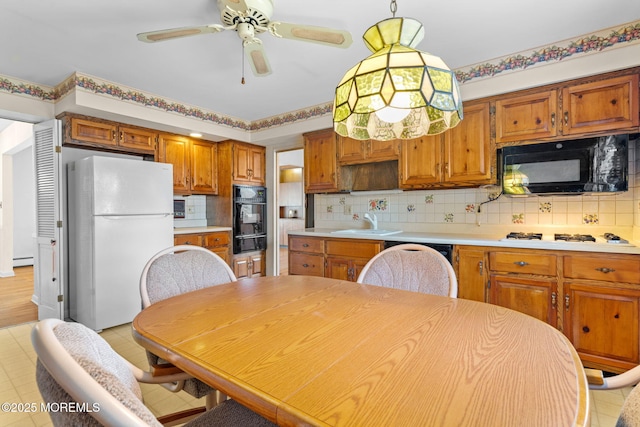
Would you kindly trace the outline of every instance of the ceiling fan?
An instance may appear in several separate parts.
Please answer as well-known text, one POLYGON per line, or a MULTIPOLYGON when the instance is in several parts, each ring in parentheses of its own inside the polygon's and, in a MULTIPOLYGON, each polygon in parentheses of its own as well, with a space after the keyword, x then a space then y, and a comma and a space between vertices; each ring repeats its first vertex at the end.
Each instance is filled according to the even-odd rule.
POLYGON ((271 21, 273 10, 273 0, 217 0, 217 4, 221 14, 221 20, 224 25, 215 24, 168 29, 141 33, 136 36, 140 41, 152 43, 178 38, 230 30, 236 31, 241 39, 247 59, 251 66, 253 73, 257 76, 265 76, 271 74, 271 69, 261 41, 256 35, 265 32, 277 37, 316 43, 330 46, 346 48, 353 42, 350 33, 346 31, 328 28, 271 21))

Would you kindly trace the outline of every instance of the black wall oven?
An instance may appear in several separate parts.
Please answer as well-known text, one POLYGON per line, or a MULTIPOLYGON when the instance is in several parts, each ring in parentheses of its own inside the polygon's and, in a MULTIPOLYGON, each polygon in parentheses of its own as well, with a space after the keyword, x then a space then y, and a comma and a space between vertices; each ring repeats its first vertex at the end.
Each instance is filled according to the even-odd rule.
POLYGON ((233 250, 234 254, 262 250, 266 250, 266 222, 267 210, 266 187, 255 186, 233 185, 233 250))

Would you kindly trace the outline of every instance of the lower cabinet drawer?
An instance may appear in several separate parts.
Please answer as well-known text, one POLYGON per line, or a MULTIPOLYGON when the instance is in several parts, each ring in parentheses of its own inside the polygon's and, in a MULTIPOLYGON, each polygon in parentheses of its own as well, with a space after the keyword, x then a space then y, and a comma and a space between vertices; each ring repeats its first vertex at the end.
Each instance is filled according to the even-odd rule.
POLYGON ((497 271, 514 273, 533 274, 555 276, 557 271, 557 256, 539 253, 513 252, 490 252, 490 270, 497 271))
POLYGON ((324 239, 319 238, 305 237, 289 236, 289 250, 294 251, 309 252, 322 254, 324 251, 324 239))
POLYGON ((174 245, 190 245, 203 246, 202 235, 196 234, 186 234, 182 235, 174 235, 174 245))
POLYGON ((609 282, 640 283, 640 257, 616 257, 612 255, 603 255, 592 256, 574 255, 564 257, 564 276, 569 278, 580 279, 590 279, 609 282))
POLYGON ((356 241, 347 239, 341 240, 335 240, 329 239, 325 241, 326 249, 326 255, 335 255, 349 257, 370 259, 383 249, 383 243, 379 241, 356 241))
POLYGON ((294 275, 324 276, 324 259, 323 255, 316 255, 303 253, 289 252, 289 274, 294 275))
POLYGON ((229 232, 218 232, 214 233, 204 234, 204 247, 211 248, 222 246, 227 246, 230 242, 229 232))

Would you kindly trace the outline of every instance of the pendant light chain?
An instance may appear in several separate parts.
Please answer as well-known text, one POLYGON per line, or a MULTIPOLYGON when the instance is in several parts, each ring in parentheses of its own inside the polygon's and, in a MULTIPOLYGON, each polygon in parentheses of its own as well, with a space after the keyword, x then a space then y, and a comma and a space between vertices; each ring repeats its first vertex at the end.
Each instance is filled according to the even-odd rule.
POLYGON ((391 0, 390 9, 394 18, 395 18, 396 13, 397 9, 397 5, 396 0, 391 0))

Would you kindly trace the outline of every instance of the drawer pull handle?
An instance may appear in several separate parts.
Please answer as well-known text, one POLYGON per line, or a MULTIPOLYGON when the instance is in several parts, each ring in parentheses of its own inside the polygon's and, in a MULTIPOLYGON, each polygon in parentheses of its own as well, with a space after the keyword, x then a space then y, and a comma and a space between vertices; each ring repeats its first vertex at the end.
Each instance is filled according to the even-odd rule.
POLYGON ((308 244, 304 243, 306 244, 301 245, 306 248, 307 247, 309 247, 309 244, 308 244))
POLYGON ((606 274, 608 273, 615 272, 615 269, 614 269, 603 267, 599 268, 594 269, 596 270, 606 274))
POLYGON ((309 264, 305 264, 307 263, 301 265, 305 268, 309 267, 309 264))
POLYGON ((522 267, 529 265, 530 264, 524 261, 517 261, 515 262, 514 263, 514 264, 519 266, 522 267))

